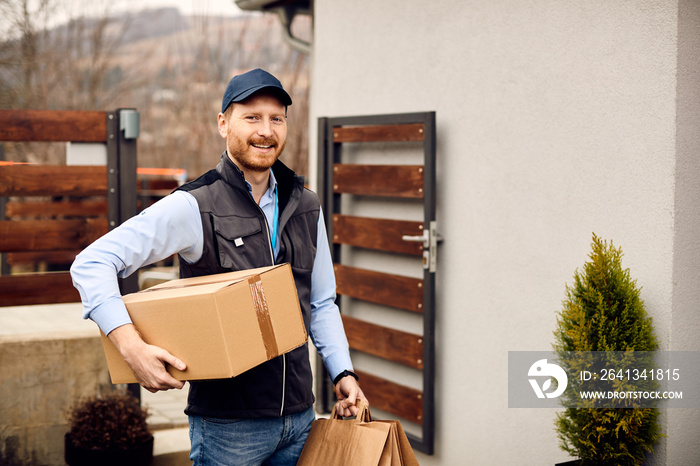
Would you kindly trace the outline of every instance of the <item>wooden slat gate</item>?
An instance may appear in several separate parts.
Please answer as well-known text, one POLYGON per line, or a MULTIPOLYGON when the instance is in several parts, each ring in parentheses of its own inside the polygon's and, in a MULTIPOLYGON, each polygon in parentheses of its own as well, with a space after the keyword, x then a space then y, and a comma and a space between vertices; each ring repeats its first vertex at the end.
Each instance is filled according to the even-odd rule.
MULTIPOLYGON (((334 262, 339 305, 355 365, 363 390, 372 404, 372 411, 401 419, 414 448, 428 454, 433 454, 434 434, 435 322, 435 279, 437 234, 436 229, 435 160, 435 112, 329 118, 319 118, 319 185, 334 262)), ((328 376, 318 378, 323 407, 328 413, 335 402, 328 376)))
MULTIPOLYGON (((17 142, 73 142, 104 143, 107 147, 107 166, 70 166, 64 165, 0 164, 0 252, 3 256, 0 274, 0 306, 79 302, 80 297, 72 282, 68 271, 29 273, 11 273, 11 264, 26 261, 35 262, 43 259, 70 264, 77 253, 91 242, 135 214, 137 206, 136 175, 136 138, 138 134, 138 114, 129 108, 111 112, 93 111, 62 111, 0 110, 0 141, 17 142)), ((121 281, 122 293, 137 291, 138 282, 135 275, 121 281)))

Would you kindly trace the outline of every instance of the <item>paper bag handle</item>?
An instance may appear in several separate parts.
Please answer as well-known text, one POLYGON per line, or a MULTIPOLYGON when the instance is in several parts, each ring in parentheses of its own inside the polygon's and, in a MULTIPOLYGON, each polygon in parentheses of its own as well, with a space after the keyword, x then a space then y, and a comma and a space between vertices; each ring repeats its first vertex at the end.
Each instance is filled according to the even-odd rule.
MULTIPOLYGON (((356 423, 363 422, 371 422, 372 420, 371 414, 369 409, 369 405, 362 400, 357 398, 356 405, 359 410, 356 419, 356 423)), ((330 417, 330 419, 338 419, 342 418, 337 414, 337 407, 339 403, 338 401, 333 407, 330 417)))

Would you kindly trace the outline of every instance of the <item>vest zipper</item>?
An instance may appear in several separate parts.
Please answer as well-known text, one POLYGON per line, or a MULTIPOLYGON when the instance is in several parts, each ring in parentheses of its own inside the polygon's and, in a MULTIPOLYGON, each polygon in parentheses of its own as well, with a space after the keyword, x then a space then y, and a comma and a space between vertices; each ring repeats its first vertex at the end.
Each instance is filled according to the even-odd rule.
POLYGON ((283 375, 282 400, 280 412, 280 417, 282 417, 284 408, 285 401, 286 387, 286 354, 282 354, 283 360, 283 375))
POLYGON ((274 251, 272 248, 272 242, 271 233, 269 229, 265 215, 261 208, 258 206, 259 209, 265 219, 265 222, 264 222, 269 242, 269 249, 272 263, 270 264, 275 265, 275 260, 274 251))
MULTIPOLYGON (((258 208, 265 219, 264 223, 268 238, 269 242, 269 247, 272 263, 272 265, 275 265, 275 260, 274 251, 272 247, 272 242, 271 233, 265 215, 263 211, 251 195, 251 198, 258 208)), ((280 417, 282 417, 284 410, 286 390, 286 354, 282 354, 283 366, 282 394, 281 400, 280 417)), ((273 222, 275 221, 273 218, 273 222)))

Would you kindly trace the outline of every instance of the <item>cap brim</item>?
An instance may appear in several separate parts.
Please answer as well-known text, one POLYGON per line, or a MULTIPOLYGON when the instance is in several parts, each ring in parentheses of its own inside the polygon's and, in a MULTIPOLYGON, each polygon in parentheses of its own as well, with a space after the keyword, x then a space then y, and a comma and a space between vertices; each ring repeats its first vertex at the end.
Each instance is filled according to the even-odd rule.
POLYGON ((268 85, 260 85, 247 90, 239 95, 234 97, 229 104, 235 102, 240 102, 245 100, 254 94, 262 90, 267 90, 278 97, 283 105, 288 106, 292 105, 292 100, 288 93, 284 90, 276 86, 268 85))

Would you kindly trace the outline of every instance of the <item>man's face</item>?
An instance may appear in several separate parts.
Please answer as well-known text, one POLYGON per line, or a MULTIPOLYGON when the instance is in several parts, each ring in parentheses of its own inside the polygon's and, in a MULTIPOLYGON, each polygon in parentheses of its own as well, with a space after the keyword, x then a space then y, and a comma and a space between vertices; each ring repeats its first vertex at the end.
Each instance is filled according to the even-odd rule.
POLYGON ((285 106, 274 96, 262 93, 256 94, 242 102, 233 104, 227 113, 218 115, 218 129, 221 136, 227 140, 226 144, 229 156, 234 163, 243 171, 263 172, 268 170, 281 155, 286 144, 287 126, 285 111, 285 106))

